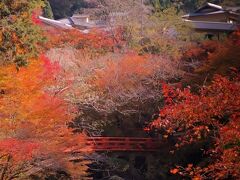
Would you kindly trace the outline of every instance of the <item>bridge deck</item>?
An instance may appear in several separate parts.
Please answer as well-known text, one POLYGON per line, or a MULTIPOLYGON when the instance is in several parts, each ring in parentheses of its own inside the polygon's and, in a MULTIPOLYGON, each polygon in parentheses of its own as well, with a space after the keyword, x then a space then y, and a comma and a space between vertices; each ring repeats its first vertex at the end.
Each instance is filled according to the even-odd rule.
POLYGON ((154 138, 145 138, 125 137, 88 137, 85 142, 80 142, 79 145, 84 148, 74 148, 67 151, 76 152, 83 152, 92 151, 96 152, 103 151, 158 151, 160 147, 160 139, 154 138))

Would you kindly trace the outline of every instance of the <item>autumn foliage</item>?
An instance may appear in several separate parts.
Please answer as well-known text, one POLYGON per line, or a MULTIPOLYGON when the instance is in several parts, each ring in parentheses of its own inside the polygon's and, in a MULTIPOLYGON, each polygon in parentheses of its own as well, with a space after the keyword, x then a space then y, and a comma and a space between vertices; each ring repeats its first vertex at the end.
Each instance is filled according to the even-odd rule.
POLYGON ((103 68, 96 69, 94 76, 94 83, 99 89, 109 91, 107 92, 124 93, 133 93, 138 91, 141 85, 144 86, 146 83, 149 86, 153 85, 157 85, 162 80, 167 80, 173 78, 177 76, 181 76, 181 71, 168 59, 160 56, 144 55, 139 55, 133 52, 128 52, 128 53, 110 58, 106 62, 103 68))
POLYGON ((39 0, 17 0, 19 1, 12 0, 0 1, 0 27, 1 25, 0 32, 0 64, 14 63, 19 66, 26 65, 31 58, 36 58, 38 53, 43 49, 39 45, 43 43, 44 37, 43 39, 42 33, 40 29, 36 24, 38 21, 36 17, 39 15, 40 9, 43 5, 43 1, 39 0))
MULTIPOLYGON (((152 63, 148 57, 144 56, 138 56, 137 54, 131 53, 133 54, 128 54, 113 61, 109 60, 107 63, 105 68, 101 70, 97 70, 96 73, 96 77, 95 82, 97 86, 97 87, 110 90, 114 90, 115 88, 121 88, 122 86, 129 90, 130 89, 134 87, 138 83, 145 78, 151 75, 153 75, 152 74, 154 70, 154 66, 152 66, 153 61, 152 63)), ((117 90, 119 93, 119 89, 117 90)))
POLYGON ((89 162, 83 158, 82 154, 72 152, 81 148, 87 152, 92 152, 91 148, 87 145, 85 132, 89 135, 98 135, 110 133, 124 135, 129 134, 133 135, 132 128, 138 127, 140 135, 147 135, 141 129, 152 120, 152 122, 145 130, 149 131, 156 130, 151 136, 159 136, 167 148, 162 150, 165 155, 171 145, 171 156, 189 146, 196 146, 201 143, 205 145, 201 150, 203 156, 193 162, 182 162, 170 159, 167 164, 167 174, 176 178, 209 179, 237 179, 240 175, 239 150, 240 138, 240 77, 239 72, 240 60, 240 32, 235 32, 229 37, 222 41, 205 41, 198 43, 189 43, 185 41, 189 34, 182 33, 176 28, 184 37, 178 37, 175 33, 167 30, 173 23, 165 24, 166 17, 159 16, 148 29, 142 28, 147 33, 138 37, 132 28, 128 33, 126 27, 114 28, 108 31, 92 29, 88 34, 76 29, 62 30, 41 23, 38 17, 44 2, 40 0, 6 0, 0 2, 0 28, 0 53, 0 180, 19 179, 26 179, 31 175, 47 174, 47 171, 64 172, 74 179, 80 179, 86 176, 89 162), (119 132, 112 129, 105 132, 106 128, 115 127, 119 132))
POLYGON ((186 63, 186 70, 193 76, 187 76, 185 80, 187 84, 200 86, 205 83, 206 84, 210 83, 215 74, 219 74, 223 76, 228 76, 230 73, 229 69, 232 67, 235 68, 239 68, 240 66, 239 55, 240 57, 240 47, 239 43, 240 35, 239 31, 233 33, 227 38, 221 41, 204 41, 196 45, 191 45, 185 53, 184 56, 184 60, 188 63, 186 63))
POLYGON ((34 153, 34 149, 35 150, 39 148, 39 146, 37 143, 14 139, 13 138, 11 139, 6 139, 1 141, 0 144, 0 149, 2 154, 11 154, 13 159, 17 161, 18 162, 24 160, 31 159, 34 153))
MULTIPOLYGON (((73 146, 77 146, 79 142, 84 142, 84 135, 73 134, 66 124, 74 117, 74 108, 63 100, 57 87, 58 81, 58 76, 60 73, 60 67, 57 63, 53 64, 43 55, 37 60, 32 59, 29 66, 18 69, 13 65, 3 66, 0 70, 0 85, 1 89, 0 102, 0 115, 1 119, 0 126, 1 130, 0 137, 0 165, 6 170, 12 167, 21 166, 18 164, 25 164, 23 169, 14 170, 21 172, 21 170, 26 171, 28 162, 30 162, 36 158, 51 159, 51 155, 55 158, 55 162, 60 161, 68 167, 71 167, 68 160, 63 161, 66 157, 65 149, 73 146)), ((1 176, 8 177, 13 174, 7 174, 2 172, 1 176)), ((85 166, 78 172, 85 173, 86 167, 85 166)), ((76 167, 68 169, 70 172, 76 167)))
MULTIPOLYGON (((167 85, 163 85, 163 91, 165 99, 165 104, 164 108, 160 110, 159 118, 152 123, 152 126, 165 129, 166 134, 172 135, 180 133, 176 146, 178 148, 187 144, 213 137, 214 145, 213 149, 209 150, 208 152, 212 159, 206 167, 191 168, 191 173, 187 171, 181 172, 180 174, 188 175, 192 177, 210 177, 216 179, 221 179, 233 177, 239 177, 240 173, 239 171, 240 167, 239 160, 239 143, 240 135, 239 131, 240 119, 240 108, 240 96, 239 75, 236 73, 234 78, 230 80, 228 78, 217 75, 215 77, 211 85, 201 88, 200 94, 192 94, 189 88, 179 89, 180 88, 175 89, 167 85)), ((175 174, 180 170, 172 170, 175 174)))
POLYGON ((98 30, 92 30, 88 33, 84 33, 78 30, 62 30, 50 29, 52 30, 48 30, 46 36, 47 36, 49 41, 48 42, 46 46, 48 48, 57 48, 69 46, 90 54, 94 57, 98 55, 102 55, 106 53, 107 52, 112 52, 120 46, 123 42, 120 31, 120 30, 115 32, 117 33, 113 36, 108 33, 104 31, 98 30))
MULTIPOLYGON (((41 61, 33 60, 30 66, 22 68, 19 71, 13 66, 2 67, 1 74, 1 115, 4 119, 4 121, 1 121, 1 127, 4 127, 6 130, 5 134, 16 130, 21 123, 28 121, 32 123, 40 125, 46 123, 43 121, 48 121, 55 118, 55 114, 61 112, 65 112, 61 109, 65 107, 59 105, 64 105, 61 100, 57 97, 51 96, 46 93, 47 89, 46 88, 54 83, 54 75, 58 70, 59 67, 55 66, 49 66, 47 61, 42 55, 41 61), (12 124, 12 120, 16 121, 12 124), (45 114, 46 110, 49 112, 45 114), (41 115, 46 114, 43 116, 41 115)), ((69 119, 66 114, 60 119, 69 119)))

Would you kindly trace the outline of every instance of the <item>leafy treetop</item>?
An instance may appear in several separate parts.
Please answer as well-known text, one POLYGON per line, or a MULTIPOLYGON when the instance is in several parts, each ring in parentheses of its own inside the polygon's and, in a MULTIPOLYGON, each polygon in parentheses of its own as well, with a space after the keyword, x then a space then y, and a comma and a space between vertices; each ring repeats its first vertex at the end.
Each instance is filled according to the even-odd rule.
POLYGON ((19 66, 25 65, 30 57, 35 57, 39 51, 37 45, 44 40, 42 36, 40 29, 36 26, 34 20, 36 20, 36 15, 40 12, 40 8, 44 5, 42 0, 17 0, 19 1, 11 0, 5 0, 0 2, 0 60, 0 64, 5 64, 11 62, 13 62, 19 66))

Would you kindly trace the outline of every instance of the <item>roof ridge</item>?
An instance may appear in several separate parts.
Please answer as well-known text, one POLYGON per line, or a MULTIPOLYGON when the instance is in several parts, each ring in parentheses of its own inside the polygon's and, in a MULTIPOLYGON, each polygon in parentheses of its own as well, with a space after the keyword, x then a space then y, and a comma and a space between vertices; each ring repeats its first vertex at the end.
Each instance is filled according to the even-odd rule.
POLYGON ((223 7, 219 5, 207 2, 207 6, 208 5, 212 7, 214 7, 218 9, 223 9, 223 7))

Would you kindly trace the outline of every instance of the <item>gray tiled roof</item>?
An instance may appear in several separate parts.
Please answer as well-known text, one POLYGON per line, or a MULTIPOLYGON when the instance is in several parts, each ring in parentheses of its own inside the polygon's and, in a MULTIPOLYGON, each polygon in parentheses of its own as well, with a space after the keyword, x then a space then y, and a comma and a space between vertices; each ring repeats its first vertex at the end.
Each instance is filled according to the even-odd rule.
POLYGON ((227 12, 223 10, 219 10, 217 11, 206 13, 191 13, 181 16, 184 18, 192 16, 205 16, 209 15, 218 14, 226 13, 227 12))

